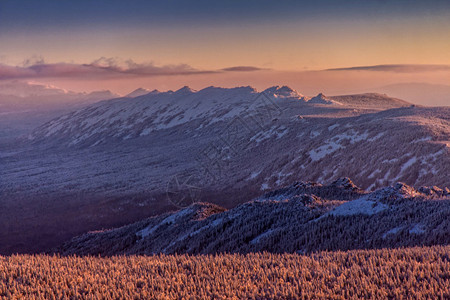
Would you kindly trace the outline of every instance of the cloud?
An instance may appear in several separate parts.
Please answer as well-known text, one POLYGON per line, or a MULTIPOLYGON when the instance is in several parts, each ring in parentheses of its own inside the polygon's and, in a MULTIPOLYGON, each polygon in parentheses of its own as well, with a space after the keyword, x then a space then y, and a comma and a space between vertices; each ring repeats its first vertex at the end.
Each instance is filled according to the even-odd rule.
POLYGON ((222 71, 231 72, 249 72, 253 71, 268 70, 262 68, 251 66, 233 66, 235 67, 231 67, 222 69, 222 71))
POLYGON ((23 66, 13 66, 0 64, 0 80, 17 79, 50 78, 64 78, 87 79, 105 79, 137 76, 135 77, 158 76, 193 75, 197 74, 214 73, 218 73, 218 71, 204 70, 197 69, 185 64, 158 66, 152 63, 137 63, 132 60, 122 60, 115 58, 108 58, 102 57, 88 64, 62 63, 45 63, 44 59, 40 57, 34 57, 24 61, 23 66))
POLYGON ((41 64, 45 64, 45 61, 43 57, 39 55, 34 55, 24 60, 22 64, 24 68, 25 67, 28 67, 34 65, 41 64))
POLYGON ((360 66, 341 68, 328 69, 325 71, 381 71, 385 72, 406 73, 432 72, 437 71, 450 71, 450 65, 443 65, 421 64, 388 64, 384 65, 360 66))
POLYGON ((237 66, 216 70, 202 70, 194 68, 186 64, 166 65, 158 66, 153 63, 137 63, 130 59, 126 60, 114 57, 112 58, 102 57, 87 64, 65 63, 66 62, 56 63, 47 63, 42 56, 34 56, 24 60, 21 66, 12 66, 4 64, 0 64, 0 80, 19 79, 59 78, 88 79, 107 79, 127 77, 171 76, 184 75, 209 74, 228 72, 247 72, 263 70, 268 70, 252 66, 237 66))

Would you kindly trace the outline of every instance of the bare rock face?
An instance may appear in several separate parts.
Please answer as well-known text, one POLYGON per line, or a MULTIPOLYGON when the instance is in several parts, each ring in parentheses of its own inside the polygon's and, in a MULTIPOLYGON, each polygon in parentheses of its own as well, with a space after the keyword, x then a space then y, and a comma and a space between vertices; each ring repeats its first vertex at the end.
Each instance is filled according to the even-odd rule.
POLYGON ((275 190, 265 194, 259 199, 272 200, 280 200, 300 194, 313 195, 325 198, 329 198, 337 200, 349 200, 356 199, 367 192, 359 188, 348 178, 344 177, 339 179, 328 185, 324 185, 316 182, 297 182, 287 187, 275 190))
POLYGON ((439 198, 441 197, 445 197, 449 195, 450 195, 450 190, 446 187, 443 189, 440 188, 436 186, 429 186, 431 187, 426 186, 424 187, 422 187, 418 188, 418 192, 419 192, 429 197, 439 198))
POLYGON ((394 203, 405 200, 410 200, 423 195, 415 189, 401 182, 397 182, 396 184, 392 186, 379 189, 368 195, 367 198, 368 200, 373 201, 385 203, 387 204, 394 203))
POLYGON ((342 188, 346 190, 350 190, 352 191, 359 190, 359 187, 354 184, 351 180, 351 179, 347 177, 343 177, 338 179, 331 184, 331 186, 339 188, 342 188))

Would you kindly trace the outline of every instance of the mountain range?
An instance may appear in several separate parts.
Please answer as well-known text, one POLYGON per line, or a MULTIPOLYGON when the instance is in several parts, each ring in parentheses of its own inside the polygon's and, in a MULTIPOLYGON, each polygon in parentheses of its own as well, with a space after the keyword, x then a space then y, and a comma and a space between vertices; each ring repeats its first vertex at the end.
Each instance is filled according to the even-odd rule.
POLYGON ((89 230, 121 226, 177 208, 187 207, 195 202, 209 202, 229 209, 248 201, 267 191, 291 185, 299 180, 331 183, 339 178, 348 176, 364 190, 371 191, 400 181, 412 186, 449 186, 450 154, 450 107, 422 107, 382 94, 368 94, 308 97, 286 86, 275 86, 262 91, 249 87, 224 88, 210 87, 197 91, 187 87, 168 92, 138 90, 132 95, 96 102, 64 113, 8 144, 0 144, 0 191, 2 198, 0 214, 5 230, 0 236, 1 252, 40 251, 89 230))

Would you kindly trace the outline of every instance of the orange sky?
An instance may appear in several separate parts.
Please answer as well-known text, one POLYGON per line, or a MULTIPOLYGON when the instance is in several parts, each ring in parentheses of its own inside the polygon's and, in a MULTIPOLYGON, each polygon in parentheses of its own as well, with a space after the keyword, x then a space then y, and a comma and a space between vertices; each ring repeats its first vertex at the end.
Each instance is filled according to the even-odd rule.
POLYGON ((224 87, 244 86, 249 85, 261 90, 274 85, 287 85, 297 90, 301 93, 310 96, 322 92, 329 95, 333 95, 351 93, 372 92, 378 91, 380 87, 394 83, 402 83, 421 82, 446 85, 450 85, 450 71, 415 73, 403 73, 368 71, 319 71, 285 72, 269 70, 265 71, 245 72, 234 72, 215 74, 206 74, 182 76, 161 76, 125 79, 97 80, 83 80, 49 79, 44 82, 66 89, 78 91, 91 91, 105 89, 111 89, 115 92, 124 95, 139 87, 163 90, 176 90, 186 85, 198 90, 212 85, 224 87))
POLYGON ((199 89, 210 85, 223 86, 251 85, 259 89, 274 85, 288 85, 305 94, 325 93, 334 94, 370 90, 383 85, 402 82, 422 82, 450 85, 449 72, 342 71, 336 72, 304 72, 334 68, 396 64, 425 64, 450 65, 450 2, 441 0, 419 1, 414 0, 380 1, 334 1, 330 0, 302 1, 211 1, 195 0, 188 2, 175 0, 170 2, 135 1, 131 3, 101 0, 95 1, 23 1, 0 2, 0 80, 20 79, 46 83, 77 91, 107 89, 124 94, 138 87, 155 88, 162 90, 173 89, 186 85, 199 89), (51 75, 32 69, 34 64, 47 64, 52 67, 70 64, 75 68, 90 64, 102 57, 125 61, 131 58, 139 66, 156 67, 158 74, 111 76, 107 71, 104 78, 95 73, 95 78, 81 74, 70 76, 66 73, 53 71, 51 75), (166 76, 164 72, 173 67, 177 69, 216 72, 208 74, 166 76), (248 72, 217 72, 222 69, 237 66, 250 66, 267 70, 248 72), (22 72, 19 77, 11 75, 16 67, 22 72), (30 72, 34 74, 29 77, 23 75, 30 72))
POLYGON ((85 28, 56 30, 47 30, 36 36, 25 32, 18 32, 14 35, 0 35, 1 45, 0 63, 19 64, 26 58, 36 55, 44 57, 47 62, 65 62, 88 63, 100 57, 113 57, 130 58, 139 62, 154 62, 158 64, 178 64, 183 63, 202 69, 218 69, 232 66, 249 65, 279 70, 300 71, 363 65, 384 64, 450 64, 450 40, 449 36, 450 18, 437 16, 430 20, 425 18, 416 22, 407 18, 400 20, 360 20, 330 21, 324 20, 305 24, 300 21, 282 21, 269 24, 249 24, 244 27, 228 25, 224 27, 205 27, 163 28, 156 30, 145 28, 104 28, 100 26, 91 31, 85 28))

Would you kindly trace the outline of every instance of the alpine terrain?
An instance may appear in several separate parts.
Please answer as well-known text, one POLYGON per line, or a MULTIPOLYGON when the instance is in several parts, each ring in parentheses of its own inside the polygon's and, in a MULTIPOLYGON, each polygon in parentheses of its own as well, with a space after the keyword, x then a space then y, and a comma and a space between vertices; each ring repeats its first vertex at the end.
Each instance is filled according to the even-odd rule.
MULTIPOLYGON (((352 178, 356 185, 369 192, 400 182, 416 188, 423 186, 449 186, 450 154, 450 107, 422 107, 385 95, 372 93, 353 95, 327 96, 322 94, 312 97, 305 96, 286 86, 274 86, 262 91, 247 86, 232 88, 210 87, 197 91, 186 86, 176 91, 161 92, 139 89, 124 97, 96 102, 63 114, 45 123, 10 143, 0 144, 0 191, 3 199, 0 219, 6 229, 0 236, 1 252, 45 250, 86 231, 120 226, 175 209, 188 207, 195 202, 208 202, 230 209, 268 191, 292 185, 300 180, 329 184, 342 177, 352 178)), ((323 200, 311 200, 315 217, 338 204, 323 200)), ((255 245, 245 250, 269 248, 255 245)), ((258 204, 263 210, 273 204, 258 204)), ((228 251, 234 251, 235 247, 223 246, 228 251)), ((307 251, 315 247, 302 244, 307 251)), ((189 250, 210 252, 214 250, 189 250)), ((204 209, 200 206, 191 209, 204 209)))

